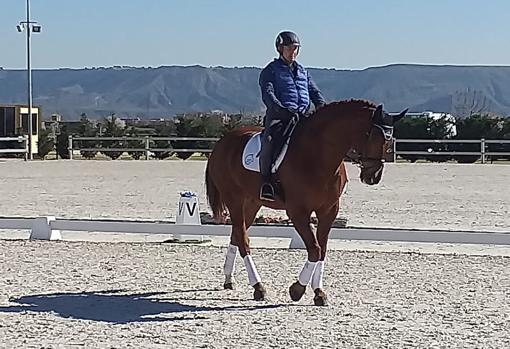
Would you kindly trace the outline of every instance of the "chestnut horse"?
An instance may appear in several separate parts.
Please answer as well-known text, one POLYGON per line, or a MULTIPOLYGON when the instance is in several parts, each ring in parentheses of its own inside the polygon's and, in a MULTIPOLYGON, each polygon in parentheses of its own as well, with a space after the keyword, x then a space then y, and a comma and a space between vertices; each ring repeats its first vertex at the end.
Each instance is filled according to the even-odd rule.
POLYGON ((250 285, 254 288, 254 300, 265 300, 266 292, 251 256, 247 230, 253 222, 261 206, 285 210, 306 247, 308 258, 296 281, 289 289, 291 299, 297 302, 303 295, 309 282, 315 294, 313 302, 317 305, 327 305, 326 295, 323 290, 322 281, 329 232, 339 210, 339 198, 348 179, 343 161, 349 151, 355 154, 361 169, 360 180, 369 185, 377 184, 382 176, 385 154, 392 138, 393 124, 405 115, 406 111, 394 117, 384 112, 382 108, 364 100, 350 100, 327 104, 299 123, 292 134, 285 157, 276 175, 280 181, 282 195, 274 202, 260 201, 259 194, 261 179, 259 173, 245 169, 242 164, 243 149, 250 137, 261 129, 257 127, 244 127, 229 132, 216 144, 208 160, 206 178, 207 197, 215 218, 221 222, 229 212, 232 224, 231 238, 224 265, 225 280, 224 288, 232 288, 235 257, 238 250, 244 260, 250 285), (316 214, 318 222, 317 231, 310 223, 312 211, 316 214))

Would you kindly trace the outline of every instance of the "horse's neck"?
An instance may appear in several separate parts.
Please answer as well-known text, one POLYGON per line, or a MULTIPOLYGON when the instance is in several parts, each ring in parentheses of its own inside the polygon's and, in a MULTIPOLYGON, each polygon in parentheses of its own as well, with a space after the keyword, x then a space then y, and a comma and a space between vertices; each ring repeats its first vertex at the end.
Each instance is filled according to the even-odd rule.
POLYGON ((343 115, 322 115, 312 116, 312 120, 307 120, 307 124, 300 130, 299 153, 315 166, 322 169, 324 174, 336 172, 339 166, 354 143, 359 141, 366 132, 369 126, 369 120, 365 120, 362 115, 358 115, 354 113, 343 115), (305 157, 304 154, 310 155, 305 157))

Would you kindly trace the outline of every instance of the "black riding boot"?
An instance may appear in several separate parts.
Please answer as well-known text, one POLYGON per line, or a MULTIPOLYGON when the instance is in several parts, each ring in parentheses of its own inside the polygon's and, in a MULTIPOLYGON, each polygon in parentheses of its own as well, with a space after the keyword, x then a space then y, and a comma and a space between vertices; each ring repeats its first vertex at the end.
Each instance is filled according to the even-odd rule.
POLYGON ((260 199, 267 201, 275 201, 275 194, 273 186, 271 182, 272 149, 273 145, 271 134, 262 133, 262 140, 261 149, 259 157, 260 173, 261 171, 262 182, 260 190, 260 199))

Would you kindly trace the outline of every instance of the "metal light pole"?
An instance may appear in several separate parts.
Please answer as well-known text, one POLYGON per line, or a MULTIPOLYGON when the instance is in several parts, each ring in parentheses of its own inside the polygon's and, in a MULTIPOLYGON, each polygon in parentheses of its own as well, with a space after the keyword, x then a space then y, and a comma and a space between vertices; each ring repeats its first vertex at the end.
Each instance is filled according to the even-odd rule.
POLYGON ((38 33, 41 31, 41 26, 37 24, 37 22, 30 21, 30 0, 27 0, 26 5, 26 21, 21 21, 17 27, 18 32, 26 31, 26 41, 27 49, 26 47, 27 57, 27 80, 28 114, 28 150, 29 152, 28 157, 29 161, 33 159, 32 148, 33 123, 32 116, 32 82, 31 59, 31 46, 30 42, 31 32, 38 33))

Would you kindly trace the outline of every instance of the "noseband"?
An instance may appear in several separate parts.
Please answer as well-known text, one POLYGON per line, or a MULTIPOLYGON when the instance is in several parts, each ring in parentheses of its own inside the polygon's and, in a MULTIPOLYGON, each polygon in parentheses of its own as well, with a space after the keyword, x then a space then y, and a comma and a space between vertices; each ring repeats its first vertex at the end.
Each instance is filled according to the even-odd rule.
POLYGON ((354 148, 351 149, 347 155, 347 158, 352 162, 356 164, 361 168, 367 167, 370 168, 372 164, 384 162, 384 159, 376 158, 365 156, 368 145, 370 141, 374 136, 374 132, 381 131, 384 138, 387 143, 393 139, 393 126, 380 125, 376 124, 372 124, 372 126, 370 130, 366 132, 365 136, 364 147, 363 151, 359 152, 354 148))

